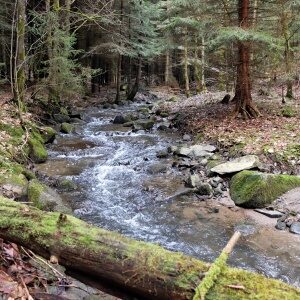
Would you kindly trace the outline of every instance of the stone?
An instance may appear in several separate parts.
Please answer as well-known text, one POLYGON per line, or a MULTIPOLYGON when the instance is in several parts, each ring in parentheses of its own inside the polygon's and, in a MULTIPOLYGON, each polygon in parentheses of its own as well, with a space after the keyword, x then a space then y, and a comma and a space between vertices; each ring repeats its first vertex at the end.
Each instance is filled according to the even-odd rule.
POLYGON ((22 174, 17 174, 19 175, 13 174, 7 174, 9 175, 0 174, 0 195, 4 194, 2 195, 8 198, 19 199, 26 196, 27 195, 28 181, 24 175, 22 174))
POLYGON ((114 118, 113 123, 114 124, 122 124, 126 123, 125 117, 122 115, 118 115, 114 118))
POLYGON ((63 123, 61 124, 61 128, 60 130, 62 133, 69 134, 73 132, 74 130, 74 126, 71 124, 67 123, 63 123))
POLYGON ((213 189, 209 183, 202 183, 197 186, 196 193, 201 196, 211 196, 213 193, 213 189))
POLYGON ((242 171, 232 177, 230 184, 230 193, 232 198, 236 205, 241 206, 247 208, 263 208, 268 206, 279 197, 285 193, 297 187, 300 187, 300 177, 298 176, 262 173, 257 171, 242 171))
POLYGON ((167 158, 169 154, 168 151, 162 150, 160 151, 158 151, 156 155, 157 158, 167 158))
POLYGON ((44 143, 46 144, 51 143, 55 140, 57 132, 51 127, 41 127, 39 130, 42 137, 44 143))
POLYGON ((32 160, 36 163, 42 163, 46 161, 48 157, 48 154, 46 149, 44 145, 39 139, 32 137, 28 139, 29 151, 29 155, 32 160))
POLYGON ((270 218, 279 218, 283 216, 283 213, 280 212, 275 210, 261 209, 255 209, 255 211, 266 216, 270 218))
POLYGON ((142 129, 147 130, 151 130, 153 127, 155 123, 154 121, 150 119, 148 120, 143 120, 139 119, 141 120, 137 120, 135 125, 142 127, 142 129))
POLYGON ((157 163, 158 164, 154 164, 150 166, 149 167, 147 171, 148 171, 148 173, 153 175, 166 172, 168 168, 168 165, 157 163))
POLYGON ((300 235, 300 222, 296 222, 292 224, 289 231, 292 233, 300 235))
POLYGON ((182 139, 184 140, 182 141, 191 141, 192 139, 192 137, 190 135, 186 134, 185 134, 182 139))
POLYGON ((285 230, 286 228, 287 227, 285 222, 280 221, 278 222, 277 223, 275 227, 276 229, 281 230, 285 230))
POLYGON ((64 204, 62 199, 58 193, 54 190, 35 179, 34 179, 29 182, 28 189, 28 198, 29 202, 32 202, 34 206, 40 209, 48 211, 56 211, 64 213, 71 214, 72 210, 65 204, 64 204))
POLYGON ((200 186, 202 182, 198 174, 194 174, 190 175, 186 183, 188 187, 193 188, 200 186))
POLYGON ((198 145, 189 146, 177 147, 173 148, 174 152, 174 154, 187 157, 194 158, 209 157, 213 155, 212 152, 216 151, 216 147, 212 146, 213 145, 200 144, 198 145))
POLYGON ((53 117, 56 122, 61 123, 69 122, 71 118, 67 115, 63 114, 54 114, 53 117))
POLYGON ((77 118, 71 118, 70 123, 75 124, 85 124, 86 122, 81 119, 77 118))
POLYGON ((123 124, 123 127, 132 127, 134 124, 134 122, 132 121, 128 122, 127 122, 123 124))
POLYGON ((258 157, 254 155, 247 155, 222 164, 216 166, 211 169, 212 172, 216 173, 221 175, 234 173, 255 168, 259 166, 260 162, 258 157))

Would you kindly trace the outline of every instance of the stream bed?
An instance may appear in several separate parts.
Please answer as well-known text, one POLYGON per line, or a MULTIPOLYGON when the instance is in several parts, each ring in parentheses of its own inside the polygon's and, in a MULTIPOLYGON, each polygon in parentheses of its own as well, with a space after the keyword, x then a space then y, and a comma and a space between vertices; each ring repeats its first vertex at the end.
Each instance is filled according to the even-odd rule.
POLYGON ((136 111, 140 104, 133 104, 115 109, 102 110, 95 108, 87 110, 84 114, 85 124, 77 125, 73 134, 59 136, 56 143, 49 147, 49 160, 44 164, 36 166, 39 171, 49 176, 61 177, 73 180, 78 186, 77 190, 62 194, 64 200, 70 203, 76 216, 92 224, 141 240, 157 243, 168 249, 181 252, 211 263, 219 254, 237 227, 245 234, 235 249, 230 259, 230 265, 261 273, 269 277, 276 278, 300 287, 300 238, 289 233, 277 231, 254 221, 242 212, 234 213, 223 207, 218 214, 205 213, 204 203, 192 196, 170 197, 184 189, 184 174, 172 167, 173 157, 158 159, 156 155, 157 151, 166 149, 169 145, 176 145, 182 141, 177 132, 164 132, 154 129, 150 132, 139 131, 134 134, 130 128, 112 124, 111 120, 117 115, 136 111))

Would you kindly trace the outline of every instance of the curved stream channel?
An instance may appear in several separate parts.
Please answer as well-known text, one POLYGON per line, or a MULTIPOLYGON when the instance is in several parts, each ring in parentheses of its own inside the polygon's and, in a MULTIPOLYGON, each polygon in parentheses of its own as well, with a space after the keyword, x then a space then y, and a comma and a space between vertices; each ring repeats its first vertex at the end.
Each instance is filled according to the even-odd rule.
POLYGON ((86 111, 84 117, 86 124, 77 125, 75 134, 58 136, 57 143, 49 147, 50 157, 47 163, 38 166, 38 170, 50 176, 65 177, 74 181, 79 186, 78 190, 61 195, 71 204, 74 214, 82 219, 101 227, 119 232, 136 239, 157 243, 169 249, 183 252, 209 262, 216 258, 234 231, 234 227, 239 226, 245 234, 236 247, 230 259, 231 265, 262 273, 269 277, 274 277, 300 287, 300 239, 291 234, 272 230, 261 230, 261 226, 248 222, 236 220, 217 219, 209 214, 197 213, 197 200, 184 196, 171 199, 167 199, 183 187, 183 176, 178 170, 171 167, 173 158, 160 159, 156 158, 156 152, 181 141, 177 134, 157 131, 132 133, 131 129, 112 124, 111 120, 119 113, 126 113, 136 111, 139 104, 134 104, 130 106, 107 110, 93 109, 86 111))

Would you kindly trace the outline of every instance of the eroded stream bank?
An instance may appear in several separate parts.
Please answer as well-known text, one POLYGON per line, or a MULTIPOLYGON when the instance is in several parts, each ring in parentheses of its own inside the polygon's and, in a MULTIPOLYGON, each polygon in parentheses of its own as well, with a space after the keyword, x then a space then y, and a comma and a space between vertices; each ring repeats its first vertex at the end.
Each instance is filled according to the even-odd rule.
MULTIPOLYGON (((142 109, 144 103, 104 110, 103 109, 91 108, 84 113, 85 124, 78 124, 73 134, 59 136, 56 143, 49 148, 50 158, 47 163, 36 166, 40 172, 52 177, 60 177, 73 180, 78 187, 75 191, 62 193, 65 200, 71 204, 75 215, 91 223, 138 239, 157 243, 171 250, 180 251, 206 261, 213 261, 218 255, 235 229, 239 228, 245 234, 230 259, 231 265, 262 273, 267 276, 280 279, 300 287, 300 238, 288 233, 274 230, 270 219, 250 211, 239 209, 231 209, 214 200, 200 201, 195 195, 191 194, 175 197, 171 197, 185 189, 184 184, 188 170, 180 170, 173 167, 174 157, 157 158, 157 152, 164 150, 169 146, 180 144, 182 139, 175 130, 157 131, 158 123, 151 132, 142 131, 132 132, 131 128, 110 123, 116 115, 132 113, 142 109)), ((164 125, 167 120, 162 120, 164 125)))

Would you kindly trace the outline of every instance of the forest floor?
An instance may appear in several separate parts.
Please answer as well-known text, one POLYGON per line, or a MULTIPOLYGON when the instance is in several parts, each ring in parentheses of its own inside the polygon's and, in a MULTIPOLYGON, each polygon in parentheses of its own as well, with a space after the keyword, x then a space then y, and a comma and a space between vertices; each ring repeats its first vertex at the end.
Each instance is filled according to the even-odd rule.
POLYGON ((262 115, 257 119, 245 120, 241 118, 232 118, 234 107, 234 103, 226 105, 220 103, 226 93, 216 92, 208 92, 200 95, 187 98, 181 94, 172 92, 172 90, 161 87, 152 90, 158 97, 166 101, 162 103, 161 109, 174 113, 180 113, 180 128, 182 132, 192 134, 195 140, 199 142, 208 142, 216 144, 222 151, 226 151, 232 157, 250 154, 257 154, 268 167, 269 171, 274 172, 278 171, 296 174, 300 174, 300 99, 300 88, 295 89, 295 99, 291 100, 286 100, 286 104, 282 104, 281 92, 281 88, 275 88, 266 95, 262 95, 262 91, 253 93, 253 100, 257 105, 262 115))

